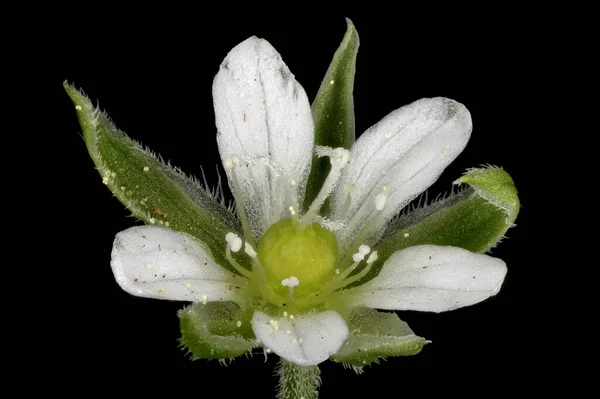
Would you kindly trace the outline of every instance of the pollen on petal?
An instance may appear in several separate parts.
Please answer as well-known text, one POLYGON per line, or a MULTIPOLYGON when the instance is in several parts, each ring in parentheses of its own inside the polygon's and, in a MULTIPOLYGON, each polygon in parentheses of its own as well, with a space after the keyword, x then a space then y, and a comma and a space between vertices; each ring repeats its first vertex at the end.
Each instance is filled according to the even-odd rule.
POLYGON ((387 195, 383 193, 379 193, 376 197, 375 200, 375 204, 376 208, 378 211, 382 211, 384 208, 387 202, 387 195))
POLYGON ((276 320, 271 319, 269 322, 269 323, 273 329, 274 330, 276 331, 279 330, 279 322, 276 320))
POLYGON ((351 183, 346 183, 344 186, 344 191, 349 194, 351 198, 355 198, 354 197, 356 193, 356 185, 351 183))
POLYGON ((231 169, 231 168, 239 163, 239 159, 236 155, 232 155, 228 157, 223 161, 224 165, 227 169, 231 169))

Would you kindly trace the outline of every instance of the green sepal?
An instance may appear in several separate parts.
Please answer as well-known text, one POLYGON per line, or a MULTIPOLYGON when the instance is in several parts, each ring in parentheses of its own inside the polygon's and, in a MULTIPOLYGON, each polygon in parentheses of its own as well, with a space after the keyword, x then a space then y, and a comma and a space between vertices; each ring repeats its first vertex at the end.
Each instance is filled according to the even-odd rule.
MULTIPOLYGON (((355 126, 353 92, 356 60, 359 44, 359 36, 351 20, 347 19, 347 30, 342 42, 335 53, 331 63, 312 106, 312 112, 315 130, 315 145, 326 146, 334 148, 341 147, 349 149, 355 140, 355 126)), ((317 196, 330 170, 330 163, 327 157, 318 158, 314 155, 307 185, 304 209, 306 210, 317 196)))
POLYGON ((206 304, 198 303, 190 305, 179 311, 181 335, 180 342, 182 346, 189 351, 193 360, 200 359, 230 359, 240 356, 258 346, 251 325, 251 313, 243 312, 238 305, 232 302, 211 302, 206 304))
POLYGON ((507 172, 496 166, 468 170, 455 184, 467 184, 465 188, 443 199, 413 210, 400 216, 391 224, 389 229, 375 249, 378 251, 378 258, 367 275, 351 286, 360 285, 376 276, 385 262, 393 253, 408 247, 427 244, 460 247, 476 253, 485 253, 501 241, 508 229, 513 226, 520 208, 519 198, 513 180, 507 172))
POLYGON ((423 338, 415 335, 408 325, 404 322, 394 313, 379 312, 373 309, 360 307, 353 310, 347 320, 350 335, 339 351, 330 358, 334 361, 358 368, 377 362, 381 358, 396 356, 409 356, 418 354, 426 344, 430 342, 423 338))
POLYGON ((506 214, 506 226, 511 227, 515 220, 520 209, 520 203, 514 183, 510 175, 501 168, 495 167, 487 167, 485 168, 474 168, 469 170, 460 178, 455 181, 454 184, 467 184, 475 190, 477 194, 506 214))
POLYGON ((233 271, 224 256, 225 237, 228 232, 241 233, 241 228, 239 222, 226 206, 196 180, 188 177, 178 169, 172 167, 116 128, 106 113, 94 106, 84 93, 65 82, 64 87, 74 104, 88 150, 104 183, 112 192, 132 213, 135 217, 148 224, 166 227, 191 234, 209 247, 216 262, 233 271))

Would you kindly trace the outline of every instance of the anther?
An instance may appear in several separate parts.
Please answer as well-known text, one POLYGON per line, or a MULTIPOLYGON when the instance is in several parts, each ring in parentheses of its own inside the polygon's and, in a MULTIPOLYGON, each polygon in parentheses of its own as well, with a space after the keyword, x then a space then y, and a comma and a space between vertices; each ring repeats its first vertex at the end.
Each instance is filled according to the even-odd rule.
POLYGON ((354 198, 356 193, 356 185, 351 183, 347 183, 345 184, 344 185, 344 191, 351 197, 349 198, 354 198))
POLYGON ((370 252, 370 247, 367 245, 360 245, 359 247, 359 251, 352 256, 354 262, 359 262, 363 260, 366 255, 370 252))
POLYGON ((256 252, 250 243, 246 242, 245 241, 245 245, 244 250, 247 255, 254 259, 257 257, 257 253, 256 252))
POLYGON ((373 251, 370 255, 367 260, 367 264, 371 264, 377 260, 378 259, 378 255, 377 251, 373 251))
POLYGON ((242 241, 241 238, 234 233, 231 232, 226 234, 226 238, 225 238, 229 246, 231 251, 235 253, 239 251, 240 250, 242 245, 242 241))

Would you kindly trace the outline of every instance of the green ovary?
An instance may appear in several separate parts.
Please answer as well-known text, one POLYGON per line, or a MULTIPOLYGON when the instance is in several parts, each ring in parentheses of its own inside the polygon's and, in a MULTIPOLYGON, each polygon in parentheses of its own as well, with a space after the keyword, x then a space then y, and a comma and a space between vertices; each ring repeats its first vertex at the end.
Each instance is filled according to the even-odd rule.
POLYGON ((337 241, 333 233, 315 222, 302 228, 297 221, 289 219, 282 219, 270 227, 261 239, 258 248, 258 256, 266 274, 268 284, 280 295, 285 296, 289 295, 289 287, 282 285, 282 281, 293 276, 299 280, 299 285, 293 288, 293 297, 297 298, 317 292, 324 283, 332 280, 335 274, 335 270, 338 260, 338 250, 337 241))

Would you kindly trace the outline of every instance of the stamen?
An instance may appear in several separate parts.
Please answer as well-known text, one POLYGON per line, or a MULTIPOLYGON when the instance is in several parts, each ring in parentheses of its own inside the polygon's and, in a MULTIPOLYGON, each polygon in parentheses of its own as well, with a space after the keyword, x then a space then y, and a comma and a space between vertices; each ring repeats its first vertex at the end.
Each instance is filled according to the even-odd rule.
MULTIPOLYGON (((310 303, 311 307, 323 302, 327 295, 339 289, 358 281, 369 273, 373 264, 377 259, 377 251, 372 251, 367 260, 367 264, 364 269, 357 273, 352 277, 348 277, 358 266, 365 256, 371 250, 368 245, 361 245, 358 252, 354 255, 361 258, 360 261, 355 262, 349 267, 347 269, 340 273, 339 269, 334 270, 336 274, 332 280, 322 285, 319 291, 324 294, 319 297, 312 296, 308 301, 302 301, 303 298, 296 302, 301 306, 306 306, 310 303)), ((289 319, 293 319, 292 314, 289 319)))
POLYGON ((353 259, 355 262, 359 262, 363 260, 366 255, 370 252, 370 247, 367 245, 360 245, 359 248, 359 252, 358 252, 353 255, 353 259))
POLYGON ((375 262, 378 258, 378 254, 377 251, 373 251, 367 260, 367 264, 371 264, 375 262))
MULTIPOLYGON (((335 276, 334 279, 337 281, 341 281, 343 280, 354 271, 359 264, 360 260, 359 261, 355 261, 352 265, 343 271, 339 276, 335 276)), ((339 284, 335 284, 337 289, 338 288, 342 285, 339 284)))
MULTIPOLYGON (((375 198, 374 202, 376 210, 375 214, 355 237, 348 249, 346 253, 346 259, 345 263, 348 264, 350 263, 350 254, 357 250, 357 248, 361 242, 365 241, 364 240, 372 230, 381 220, 383 211, 387 203, 388 196, 384 192, 380 192, 375 198)), ((387 186, 383 186, 383 191, 387 191, 387 186)))
POLYGON ((352 258, 354 262, 351 266, 345 269, 340 275, 335 277, 338 280, 343 280, 353 272, 359 264, 370 251, 370 247, 367 245, 360 245, 359 252, 353 254, 352 258))
POLYGON ((248 279, 252 279, 252 273, 248 270, 240 265, 233 257, 231 253, 232 251, 235 252, 239 251, 241 249, 242 241, 236 234, 232 233, 227 233, 226 238, 227 243, 226 250, 226 257, 229 262, 237 271, 248 279))
POLYGON ((239 163, 239 158, 235 155, 231 155, 225 159, 223 163, 226 168, 230 170, 231 177, 231 181, 233 188, 233 192, 239 217, 242 224, 244 235, 247 240, 252 244, 255 244, 250 228, 247 216, 245 211, 243 199, 235 170, 236 167, 239 163))
POLYGON ((346 197, 341 213, 341 219, 346 219, 352 200, 355 196, 356 191, 356 187, 354 184, 350 183, 346 183, 344 186, 344 190, 347 194, 346 197))
POLYGON ((363 278, 370 270, 372 265, 378 258, 377 251, 374 251, 369 257, 367 260, 367 264, 365 268, 355 275, 343 281, 343 285, 341 286, 346 286, 351 284, 363 278))
MULTIPOLYGON (((297 213, 295 210, 299 208, 296 190, 292 188, 298 184, 295 180, 289 178, 287 171, 279 165, 273 163, 273 160, 265 159, 261 158, 261 161, 272 170, 276 177, 275 192, 274 190, 275 195, 279 195, 280 191, 284 197, 287 204, 291 204, 287 209, 291 211, 290 207, 295 209, 291 214, 293 220, 297 220, 297 213), (285 182, 289 182, 289 184, 284 184, 285 182)), ((272 214, 275 216, 274 219, 278 219, 281 213, 281 209, 278 205, 272 209, 272 214)), ((279 201, 274 201, 278 204, 279 204, 279 201)))
POLYGON ((331 170, 326 179, 318 195, 313 202, 305 215, 301 218, 300 223, 302 226, 312 222, 317 213, 325 201, 336 186, 341 175, 341 170, 347 165, 350 158, 350 152, 343 148, 333 148, 321 146, 317 146, 315 150, 317 157, 329 156, 331 165, 332 165, 331 170))
POLYGON ((254 259, 257 257, 257 254, 252 245, 247 242, 245 242, 245 253, 249 256, 254 259))
MULTIPOLYGON (((278 306, 282 305, 286 302, 286 298, 278 294, 271 286, 267 281, 266 274, 258 256, 253 258, 253 264, 252 268, 253 274, 252 278, 254 282, 258 282, 258 286, 261 293, 262 297, 271 303, 278 306)), ((247 254, 250 248, 253 252, 253 248, 247 244, 246 251, 247 254)))

